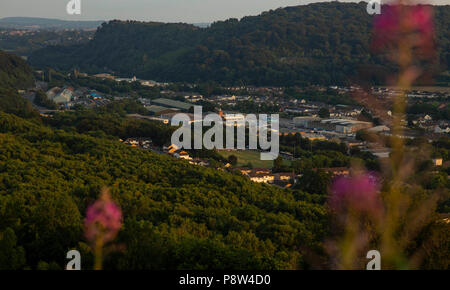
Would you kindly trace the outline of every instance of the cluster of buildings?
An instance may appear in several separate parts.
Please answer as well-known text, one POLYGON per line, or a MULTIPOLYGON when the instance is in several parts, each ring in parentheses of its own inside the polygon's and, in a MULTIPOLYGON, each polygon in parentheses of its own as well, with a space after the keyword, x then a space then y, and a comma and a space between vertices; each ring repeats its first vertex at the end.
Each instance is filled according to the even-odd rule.
POLYGON ((139 118, 143 118, 164 123, 165 124, 169 124, 173 116, 177 114, 182 112, 188 114, 192 120, 194 119, 193 114, 189 113, 195 104, 175 100, 166 98, 159 98, 154 100, 141 100, 141 102, 144 106, 151 114, 151 116, 130 115, 130 117, 139 118))
POLYGON ((153 147, 153 144, 151 138, 139 137, 141 138, 129 138, 125 140, 120 139, 121 142, 127 145, 132 147, 137 148, 148 150, 152 150, 154 152, 161 154, 167 154, 176 158, 185 160, 189 161, 190 164, 202 166, 209 166, 209 162, 196 158, 192 158, 189 153, 182 149, 179 149, 176 145, 171 145, 167 147, 163 147, 163 151, 158 151, 157 147, 153 147))
MULTIPOLYGON (((160 93, 163 98, 174 99, 179 99, 187 101, 192 103, 196 103, 205 99, 203 95, 197 92, 190 92, 180 91, 178 92, 170 90, 161 90, 160 93)), ((188 85, 188 87, 193 88, 193 86, 192 85, 188 85)))
MULTIPOLYGON (((370 144, 355 139, 356 132, 364 129, 376 133, 390 133, 390 128, 383 125, 374 127, 371 122, 360 121, 355 118, 348 117, 345 115, 341 117, 334 116, 329 118, 321 118, 315 115, 295 117, 291 119, 281 118, 279 135, 296 134, 301 134, 303 138, 311 140, 324 140, 331 139, 340 142, 345 142, 349 148, 357 148, 363 151, 368 151, 380 158, 388 158, 391 153, 389 148, 381 147, 376 144, 370 144)), ((190 112, 195 104, 166 98, 160 98, 154 100, 146 101, 146 108, 153 112, 154 116, 145 116, 137 115, 132 117, 143 118, 169 123, 174 114, 181 112, 185 113, 190 112)), ((278 185, 285 187, 289 187, 295 184, 299 176, 297 176, 291 172, 275 173, 268 169, 261 169, 237 168, 240 172, 254 182, 278 185)), ((188 152, 172 147, 165 148, 164 153, 168 154, 176 158, 189 161, 189 163, 204 166, 209 166, 208 162, 191 157, 188 152)), ((349 175, 349 168, 325 168, 324 170, 332 175, 349 175)), ((220 111, 224 121, 231 117, 220 111)), ((245 118, 245 114, 241 114, 240 118, 245 118)), ((438 167, 439 159, 435 163, 438 167)), ((229 112, 235 114, 237 112, 229 112)))
POLYGON ((121 139, 119 139, 119 141, 131 147, 137 148, 144 149, 148 150, 153 148, 152 145, 153 143, 151 138, 143 137, 135 137, 133 138, 129 138, 125 140, 121 139))
POLYGON ((286 88, 282 87, 266 87, 246 86, 233 86, 231 87, 225 87, 224 89, 231 92, 245 92, 246 94, 263 95, 274 96, 279 95, 283 95, 286 88))
MULTIPOLYGON (((333 117, 327 118, 321 118, 314 114, 306 116, 295 117, 291 119, 284 118, 280 118, 280 123, 279 134, 282 135, 302 134, 303 137, 312 140, 325 140, 328 138, 344 138, 355 135, 358 130, 372 128, 373 124, 370 122, 359 121, 351 117, 347 117, 347 113, 354 117, 361 113, 361 109, 350 109, 344 107, 346 113, 335 111, 333 117)), ((167 98, 160 98, 152 100, 141 100, 145 107, 151 112, 151 116, 133 115, 129 117, 140 118, 144 118, 169 124, 173 116, 181 112, 187 114, 193 122, 195 121, 192 113, 195 103, 189 102, 185 102, 167 98)), ((235 122, 244 121, 247 115, 234 111, 223 111, 219 109, 219 114, 225 123, 229 121, 235 122)), ((300 105, 307 103, 297 100, 289 100, 294 102, 297 101, 300 105)), ((216 103, 220 102, 216 97, 216 103)), ((202 112, 206 114, 209 112, 202 112)))
POLYGON ((210 166, 209 162, 206 161, 199 158, 192 158, 189 154, 189 153, 184 150, 180 149, 175 145, 171 145, 163 148, 164 152, 178 159, 182 159, 187 160, 190 164, 194 165, 203 166, 210 166))
MULTIPOLYGON (((419 100, 435 99, 442 98, 446 99, 450 97, 450 90, 441 90, 422 88, 424 89, 412 89, 406 92, 406 96, 408 99, 419 100)), ((386 98, 391 98, 400 94, 402 92, 394 88, 382 87, 372 87, 371 91, 373 95, 386 98)))
POLYGON ((120 139, 121 142, 132 147, 144 149, 150 149, 152 144, 152 140, 149 138, 142 137, 140 138, 129 138, 125 140, 120 139))
MULTIPOLYGON (((235 169, 242 174, 246 176, 254 182, 259 183, 274 184, 283 187, 291 187, 297 183, 298 178, 302 176, 301 174, 297 175, 295 173, 291 172, 272 173, 270 169, 260 168, 256 168, 252 169, 244 167, 235 169)), ((333 176, 348 176, 350 173, 350 169, 345 167, 338 167, 334 168, 322 168, 323 171, 333 176)))
POLYGON ((134 76, 131 78, 119 78, 111 74, 107 73, 103 73, 99 74, 93 75, 94 78, 96 78, 104 80, 108 79, 109 80, 113 80, 117 82, 126 82, 130 83, 135 82, 139 82, 142 86, 153 87, 157 86, 158 87, 165 87, 169 85, 168 83, 162 83, 151 80, 143 80, 139 79, 134 76))
MULTIPOLYGON (((307 99, 291 98, 287 97, 282 94, 275 94, 270 94, 262 95, 232 94, 216 95, 209 98, 208 100, 219 107, 234 110, 240 110, 240 105, 247 101, 251 101, 256 107, 267 106, 277 110, 276 112, 287 116, 305 116, 318 115, 321 109, 326 109, 332 118, 345 118, 343 117, 354 118, 362 113, 363 107, 359 106, 358 107, 340 104, 336 105, 331 105, 319 102, 305 100, 307 99)), ((276 113, 274 111, 266 113, 276 113)))
POLYGON ((90 90, 87 88, 83 88, 75 89, 71 87, 56 87, 49 89, 46 93, 47 97, 61 107, 69 109, 76 105, 80 105, 88 107, 93 107, 104 106, 110 102, 110 97, 107 98, 100 93, 94 90, 90 90))
POLYGON ((0 30, 0 35, 18 36, 23 36, 28 34, 33 35, 35 34, 35 31, 23 29, 24 30, 18 29, 16 30, 0 30))
POLYGON ((429 133, 434 134, 449 134, 450 132, 450 124, 449 120, 433 120, 433 119, 430 115, 424 114, 426 115, 419 115, 416 119, 411 121, 413 125, 423 129, 429 133))
POLYGON ((257 168, 253 169, 242 167, 237 169, 240 173, 246 176, 254 182, 259 183, 273 184, 285 187, 290 187, 296 183, 297 177, 293 172, 272 173, 270 169, 261 168, 257 168))

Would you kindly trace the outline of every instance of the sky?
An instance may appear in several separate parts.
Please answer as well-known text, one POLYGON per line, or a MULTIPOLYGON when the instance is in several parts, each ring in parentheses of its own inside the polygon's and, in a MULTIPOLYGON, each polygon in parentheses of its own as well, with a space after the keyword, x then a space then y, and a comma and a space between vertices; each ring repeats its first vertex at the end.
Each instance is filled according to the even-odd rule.
MULTIPOLYGON (((81 15, 68 15, 66 12, 66 6, 70 0, 0 0, 0 18, 20 16, 25 17, 36 17, 53 18, 69 20, 111 20, 111 19, 171 22, 182 22, 193 23, 210 22, 232 18, 239 18, 250 15, 257 15, 264 11, 277 8, 282 7, 306 4, 313 2, 324 2, 328 0, 321 1, 313 0, 81 0, 81 15)), ((450 4, 450 0, 426 0, 430 3, 442 5, 445 4, 450 4)), ((360 1, 342 0, 339 2, 358 2, 360 1)))

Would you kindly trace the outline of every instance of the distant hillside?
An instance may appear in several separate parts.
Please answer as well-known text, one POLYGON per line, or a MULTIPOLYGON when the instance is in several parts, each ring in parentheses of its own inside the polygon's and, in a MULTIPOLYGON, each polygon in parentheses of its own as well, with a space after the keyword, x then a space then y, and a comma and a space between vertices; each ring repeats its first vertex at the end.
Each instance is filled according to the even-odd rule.
POLYGON ((67 21, 63 20, 42 18, 24 17, 8 17, 0 19, 0 28, 28 29, 94 29, 100 26, 104 21, 67 21))
MULTIPOLYGON (((209 28, 199 28, 194 25, 114 21, 102 25, 97 31, 94 39, 87 44, 65 47, 59 46, 46 48, 33 53, 29 60, 33 65, 40 67, 52 66, 59 69, 68 70, 76 67, 89 72, 112 71, 126 76, 135 75, 139 77, 165 81, 216 81, 227 84, 281 85, 308 84, 343 84, 352 76, 362 76, 374 83, 380 83, 393 68, 385 66, 388 62, 370 53, 369 44, 371 33, 372 16, 367 15, 365 3, 345 3, 331 2, 284 8, 262 13, 258 16, 245 17, 240 20, 234 19, 213 23, 209 28)), ((447 70, 450 59, 449 27, 450 23, 450 6, 436 6, 435 10, 441 69, 447 70)))
POLYGON ((89 41, 94 36, 95 30, 44 30, 30 30, 25 33, 4 33, 0 35, 0 50, 4 50, 21 56, 29 56, 33 51, 52 45, 61 45, 65 46, 70 45, 74 45, 89 41))

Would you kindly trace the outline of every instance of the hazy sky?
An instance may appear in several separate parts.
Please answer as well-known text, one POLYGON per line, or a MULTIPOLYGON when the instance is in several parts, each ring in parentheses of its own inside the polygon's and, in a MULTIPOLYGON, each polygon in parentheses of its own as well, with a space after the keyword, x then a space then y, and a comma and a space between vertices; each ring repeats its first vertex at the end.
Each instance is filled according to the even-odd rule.
MULTIPOLYGON (((66 6, 69 0, 0 0, 0 18, 4 17, 19 16, 54 18, 70 20, 91 20, 130 19, 148 21, 181 22, 187 22, 191 23, 202 22, 212 22, 216 20, 223 20, 231 17, 238 18, 248 15, 256 15, 264 11, 281 7, 305 4, 313 2, 322 2, 327 1, 307 0, 80 0, 82 5, 82 14, 79 16, 71 16, 66 13, 66 6)), ((439 4, 450 4, 450 0, 428 0, 428 3, 439 4)), ((360 1, 343 0, 340 2, 358 2, 360 1)))

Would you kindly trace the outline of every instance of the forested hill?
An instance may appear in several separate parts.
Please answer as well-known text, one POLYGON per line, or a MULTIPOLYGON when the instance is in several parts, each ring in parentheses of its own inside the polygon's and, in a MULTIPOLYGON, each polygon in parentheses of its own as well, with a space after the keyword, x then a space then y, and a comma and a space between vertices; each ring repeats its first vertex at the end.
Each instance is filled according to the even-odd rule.
MULTIPOLYGON (((366 3, 320 3, 279 9, 263 13, 259 16, 245 17, 240 20, 234 19, 214 23, 208 28, 201 28, 186 24, 174 24, 113 21, 103 25, 99 28, 94 39, 86 45, 67 47, 51 47, 35 52, 30 58, 31 64, 41 67, 51 66, 56 68, 69 70, 76 67, 89 72, 101 72, 108 70, 127 76, 135 75, 142 78, 170 81, 203 81, 212 80, 224 83, 266 85, 289 85, 306 83, 339 84, 360 73, 360 69, 372 65, 370 71, 379 73, 371 77, 373 82, 379 81, 387 68, 383 60, 371 55, 369 48, 372 18, 366 11, 366 3)), ((450 45, 449 38, 450 6, 435 6, 435 12, 441 65, 444 70, 448 70, 450 45)))
POLYGON ((38 112, 33 108, 32 104, 18 94, 18 90, 32 87, 34 84, 34 79, 31 68, 28 65, 24 60, 14 55, 4 52, 0 50, 0 111, 15 114, 22 117, 33 118, 38 118, 39 116, 38 112))
POLYGON ((28 88, 33 86, 34 80, 31 69, 24 60, 14 55, 5 52, 0 50, 0 88, 28 88))

